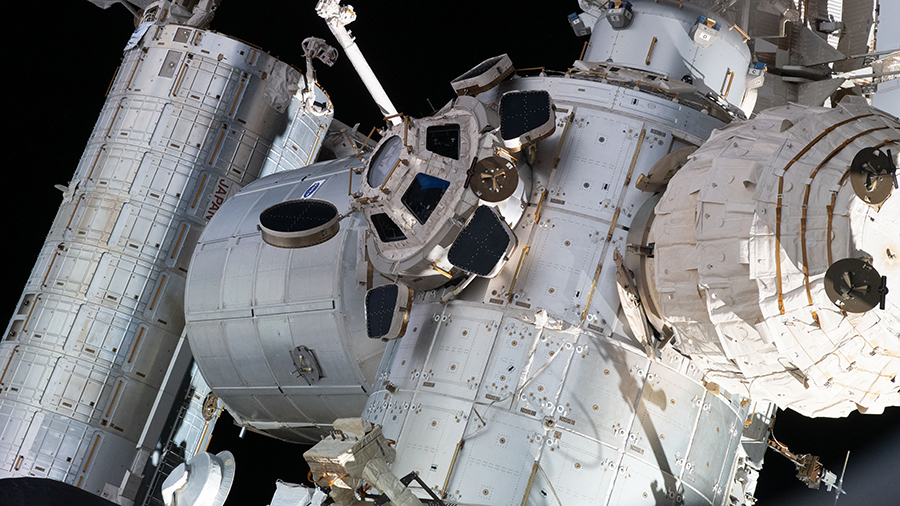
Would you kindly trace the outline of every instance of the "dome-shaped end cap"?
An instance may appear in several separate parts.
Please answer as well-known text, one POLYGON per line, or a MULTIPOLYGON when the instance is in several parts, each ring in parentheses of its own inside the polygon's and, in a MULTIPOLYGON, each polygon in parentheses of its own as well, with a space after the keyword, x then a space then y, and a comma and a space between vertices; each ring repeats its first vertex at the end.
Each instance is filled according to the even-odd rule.
POLYGON ((187 462, 181 464, 167 477, 162 486, 162 495, 167 506, 189 504, 195 506, 223 506, 234 480, 235 464, 233 455, 226 450, 215 455, 205 452, 197 454, 187 462))
POLYGON ((217 495, 210 506, 223 506, 233 484, 235 471, 235 464, 234 455, 228 451, 222 451, 215 456, 222 465, 222 478, 217 495))

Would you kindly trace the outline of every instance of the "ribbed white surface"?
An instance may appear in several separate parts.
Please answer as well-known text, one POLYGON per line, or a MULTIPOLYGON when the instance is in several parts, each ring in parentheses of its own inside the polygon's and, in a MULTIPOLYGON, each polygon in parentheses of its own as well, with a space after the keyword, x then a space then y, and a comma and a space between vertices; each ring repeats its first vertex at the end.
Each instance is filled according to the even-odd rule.
POLYGON ((900 137, 900 123, 872 108, 853 106, 831 109, 791 106, 764 111, 757 118, 718 131, 673 178, 656 210, 650 242, 656 241, 656 282, 664 315, 678 333, 677 347, 703 364, 708 378, 757 399, 769 400, 809 416, 843 417, 858 408, 872 413, 900 403, 897 384, 891 380, 900 372, 900 307, 896 297, 887 297, 887 309, 843 315, 824 294, 823 276, 832 261, 871 254, 875 269, 890 280, 899 278, 900 224, 897 210, 900 200, 896 190, 879 212, 863 203, 841 179, 858 150, 900 137), (835 195, 831 237, 827 237, 831 196, 835 195), (780 225, 776 217, 780 205, 780 225))

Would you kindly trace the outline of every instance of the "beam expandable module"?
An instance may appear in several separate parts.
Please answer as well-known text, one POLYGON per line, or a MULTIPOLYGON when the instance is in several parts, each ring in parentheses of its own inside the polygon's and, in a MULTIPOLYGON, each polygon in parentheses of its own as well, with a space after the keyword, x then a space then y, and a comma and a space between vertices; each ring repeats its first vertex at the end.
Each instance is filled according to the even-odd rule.
POLYGON ((900 370, 900 309, 895 294, 888 295, 888 284, 900 280, 900 199, 895 190, 900 121, 872 107, 840 105, 832 109, 791 106, 766 110, 753 119, 716 132, 701 148, 689 156, 651 211, 648 225, 632 234, 636 249, 652 247, 652 256, 636 254, 630 257, 648 313, 660 332, 676 337, 675 347, 692 358, 706 373, 706 380, 757 399, 767 400, 809 416, 843 417, 852 412, 877 413, 900 403, 896 377, 900 370))

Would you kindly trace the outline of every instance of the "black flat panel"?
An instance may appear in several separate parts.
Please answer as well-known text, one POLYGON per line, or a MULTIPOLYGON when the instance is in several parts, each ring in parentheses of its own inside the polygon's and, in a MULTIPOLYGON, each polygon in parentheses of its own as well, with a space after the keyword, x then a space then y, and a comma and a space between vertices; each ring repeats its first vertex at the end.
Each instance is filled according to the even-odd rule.
POLYGON ((456 124, 429 126, 426 131, 426 149, 442 156, 458 160, 460 149, 460 126, 456 124))
POLYGON ((439 178, 422 173, 418 173, 414 180, 401 198, 401 201, 404 205, 417 219, 421 224, 425 224, 428 219, 440 201, 449 186, 449 182, 439 178))
POLYGON ((488 206, 480 206, 475 212, 473 216, 454 242, 448 253, 448 260, 455 266, 478 275, 487 276, 501 260, 509 245, 510 239, 505 228, 488 206))
POLYGON ((501 126, 500 131, 502 139, 507 140, 514 139, 547 123, 552 113, 550 97, 548 91, 527 91, 523 92, 512 92, 504 94, 501 100, 500 107, 501 126))
POLYGON ((380 338, 388 334, 390 330, 399 292, 398 284, 391 284, 371 289, 367 292, 365 300, 367 333, 369 338, 380 338))
POLYGON ((379 213, 371 216, 372 223, 379 237, 382 242, 393 242, 408 239, 396 223, 385 213, 379 213))
POLYGON ((269 207, 260 214, 260 224, 270 230, 280 232, 300 232, 308 230, 324 225, 338 215, 336 207, 328 202, 316 200, 292 200, 269 207))

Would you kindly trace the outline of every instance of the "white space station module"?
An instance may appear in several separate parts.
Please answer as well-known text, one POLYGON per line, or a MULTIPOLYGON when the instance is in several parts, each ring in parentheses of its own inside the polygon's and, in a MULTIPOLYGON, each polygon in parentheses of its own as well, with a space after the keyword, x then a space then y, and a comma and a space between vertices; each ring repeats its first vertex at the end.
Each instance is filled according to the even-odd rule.
MULTIPOLYGON (((393 504, 550 505, 751 505, 777 406, 810 416, 838 417, 900 405, 900 307, 888 288, 900 275, 900 201, 895 193, 900 135, 898 118, 850 97, 828 108, 791 104, 755 113, 755 106, 779 96, 831 96, 837 87, 766 87, 766 66, 728 10, 735 2, 582 2, 571 26, 590 35, 590 44, 569 70, 520 77, 506 55, 489 58, 451 82, 458 97, 424 119, 397 113, 345 29, 356 13, 334 0, 321 0, 316 6, 387 117, 378 142, 352 141, 356 153, 311 165, 331 120, 331 105, 312 79, 234 39, 159 17, 170 2, 158 2, 146 10, 73 182, 0 350, 4 361, 0 474, 47 476, 130 505, 173 400, 179 352, 192 355, 206 383, 240 425, 289 442, 319 442, 305 453, 311 480, 340 505, 393 504)), ((780 447, 810 486, 835 486, 836 477, 811 456, 795 455, 780 447)), ((163 486, 169 496, 191 497, 183 466, 163 486)), ((826 37, 815 35, 804 57, 828 53, 826 37)), ((775 1, 766 4, 790 22, 796 12, 775 1)), ((307 57, 334 55, 311 42, 307 57)))
MULTIPOLYGON (((170 411, 185 394, 180 384, 190 366, 190 351, 181 337, 184 324, 183 295, 191 254, 203 228, 229 196, 258 177, 281 170, 297 169, 315 160, 334 115, 330 100, 311 78, 253 46, 206 29, 213 5, 203 1, 193 12, 165 0, 145 7, 80 162, 0 346, 0 477, 35 476, 62 481, 126 505, 137 496, 148 458, 171 428, 170 411)), ((310 41, 308 54, 327 59, 334 56, 310 41)), ((197 435, 204 444, 209 436, 197 435)))

